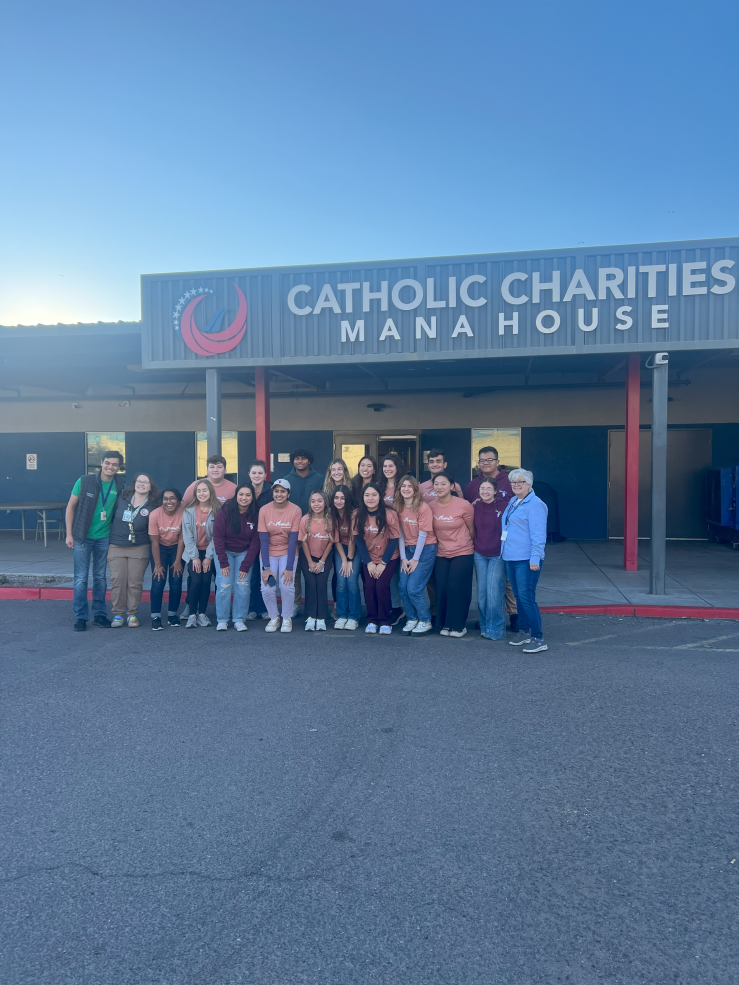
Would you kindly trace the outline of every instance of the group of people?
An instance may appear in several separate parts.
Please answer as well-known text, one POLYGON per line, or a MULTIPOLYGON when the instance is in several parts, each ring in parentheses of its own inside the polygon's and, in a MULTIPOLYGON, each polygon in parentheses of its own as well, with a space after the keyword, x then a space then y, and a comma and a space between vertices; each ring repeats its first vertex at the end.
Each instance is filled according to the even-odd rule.
POLYGON ((151 629, 162 630, 164 589, 169 586, 166 622, 170 627, 205 627, 211 624, 206 612, 214 577, 217 630, 246 631, 248 620, 265 619, 267 632, 291 633, 299 601, 305 595, 305 631, 324 631, 331 616, 334 630, 358 630, 364 594, 367 634, 389 635, 405 616, 402 633, 416 637, 437 629, 443 637, 465 637, 475 571, 481 637, 511 643, 532 654, 547 649, 535 594, 546 543, 547 506, 534 494, 532 472, 501 467, 496 449, 489 445, 479 451, 478 473, 463 491, 449 471, 444 449, 432 448, 428 454, 429 480, 419 483, 396 454, 386 454, 380 463, 365 454, 352 477, 343 458, 332 459, 325 476, 312 468, 313 454, 304 448, 291 452, 292 471, 270 484, 265 461, 251 463, 247 481, 237 484, 226 478, 227 461, 220 454, 208 457, 206 477, 192 482, 183 494, 171 486, 160 491, 149 474, 136 471, 127 487, 119 474, 124 462, 119 451, 104 452, 98 474, 82 476, 74 486, 66 511, 67 545, 74 550, 74 629, 85 631, 89 616, 87 591, 90 561, 93 569, 92 618, 98 627, 137 627, 146 566, 151 566, 151 629), (112 621, 106 611, 106 565, 110 569, 112 621), (185 569, 188 576, 185 609, 180 613, 185 569), (506 635, 506 609, 510 617, 511 640, 506 635))

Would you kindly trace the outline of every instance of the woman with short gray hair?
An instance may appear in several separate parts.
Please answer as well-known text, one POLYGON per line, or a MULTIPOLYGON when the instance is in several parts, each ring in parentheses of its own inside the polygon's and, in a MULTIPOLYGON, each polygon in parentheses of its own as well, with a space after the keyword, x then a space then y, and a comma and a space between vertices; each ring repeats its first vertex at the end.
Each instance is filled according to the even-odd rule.
POLYGON ((533 472, 516 467, 509 474, 513 495, 502 518, 502 556, 505 561, 507 574, 517 601, 520 630, 516 637, 509 641, 511 645, 522 646, 525 653, 536 653, 549 649, 543 638, 540 612, 536 599, 536 589, 545 552, 547 518, 548 510, 546 504, 533 493, 533 472))

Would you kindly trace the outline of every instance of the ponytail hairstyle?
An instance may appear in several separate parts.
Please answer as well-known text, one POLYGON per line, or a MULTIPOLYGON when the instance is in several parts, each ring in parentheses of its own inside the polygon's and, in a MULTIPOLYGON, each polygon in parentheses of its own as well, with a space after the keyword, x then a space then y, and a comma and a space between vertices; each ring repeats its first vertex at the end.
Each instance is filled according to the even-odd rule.
POLYGON ((306 535, 310 535, 312 521, 314 514, 311 503, 315 496, 320 496, 323 504, 324 524, 324 529, 327 534, 331 535, 331 512, 329 506, 328 500, 325 494, 322 490, 314 490, 309 497, 306 531, 306 535))
MULTIPOLYGON (((395 453, 388 453, 382 457, 382 464, 383 468, 386 461, 392 461, 396 468, 395 483, 395 488, 397 489, 399 482, 405 468, 405 464, 399 456, 395 453)), ((377 485, 381 492, 382 498, 384 499, 389 480, 384 474, 384 469, 381 467, 377 480, 377 485)))
POLYGON ((376 516, 378 532, 381 533, 387 524, 386 511, 386 506, 379 488, 376 483, 372 482, 363 487, 361 498, 358 505, 355 524, 360 536, 363 536, 363 532, 369 518, 369 512, 364 499, 364 493, 371 489, 376 491, 380 497, 378 506, 376 512, 376 516))
POLYGON ((411 510, 418 512, 421 502, 420 486, 417 479, 412 474, 406 474, 396 482, 393 507, 398 514, 405 508, 405 502, 401 492, 401 486, 407 482, 413 487, 414 492, 411 510))
POLYGON ((358 464, 357 473, 352 480, 352 488, 355 503, 359 505, 361 498, 361 492, 363 488, 363 478, 359 471, 359 465, 365 460, 371 462, 373 469, 373 474, 370 483, 375 483, 377 479, 378 469, 378 464, 374 457, 370 455, 365 455, 360 458, 358 464))
POLYGON ((335 487, 329 496, 331 517, 334 530, 338 529, 342 521, 342 517, 338 509, 335 504, 335 496, 340 491, 344 496, 345 502, 343 522, 348 523, 351 530, 351 518, 354 507, 353 493, 348 485, 342 484, 335 487))
POLYGON ((440 477, 446 478, 449 482, 451 487, 451 495, 458 497, 455 487, 455 480, 453 476, 447 471, 443 471, 434 475, 433 482, 440 477))
POLYGON ((244 481, 238 485, 233 497, 226 502, 222 508, 226 512, 231 532, 238 535, 241 531, 242 516, 245 516, 247 521, 255 525, 257 521, 258 509, 256 505, 256 494, 253 485, 250 481, 244 481), (252 494, 252 501, 244 514, 240 513, 237 497, 240 490, 249 489, 252 494))

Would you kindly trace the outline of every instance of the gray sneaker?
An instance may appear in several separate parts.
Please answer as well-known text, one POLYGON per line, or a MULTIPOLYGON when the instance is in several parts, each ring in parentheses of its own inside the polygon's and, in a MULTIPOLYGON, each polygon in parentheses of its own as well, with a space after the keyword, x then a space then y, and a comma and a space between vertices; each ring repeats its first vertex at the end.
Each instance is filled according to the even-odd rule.
POLYGON ((531 638, 529 642, 524 646, 522 652, 527 653, 535 653, 548 650, 548 647, 543 638, 531 638))
POLYGON ((521 646, 530 643, 532 638, 530 634, 523 631, 519 631, 514 638, 508 641, 510 645, 517 646, 521 646))

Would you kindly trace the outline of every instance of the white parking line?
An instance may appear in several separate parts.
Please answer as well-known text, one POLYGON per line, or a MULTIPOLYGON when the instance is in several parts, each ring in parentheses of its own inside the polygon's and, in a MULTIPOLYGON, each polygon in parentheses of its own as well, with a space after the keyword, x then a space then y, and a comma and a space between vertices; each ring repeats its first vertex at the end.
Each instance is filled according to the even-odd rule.
POLYGON ((710 639, 690 643, 681 645, 676 649, 684 649, 700 647, 708 644, 739 636, 739 632, 734 634, 729 634, 710 639))

